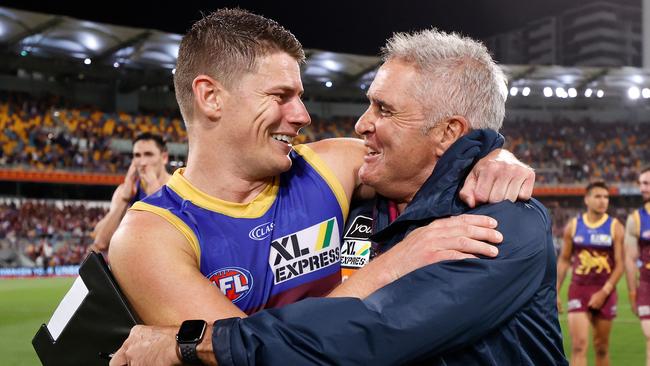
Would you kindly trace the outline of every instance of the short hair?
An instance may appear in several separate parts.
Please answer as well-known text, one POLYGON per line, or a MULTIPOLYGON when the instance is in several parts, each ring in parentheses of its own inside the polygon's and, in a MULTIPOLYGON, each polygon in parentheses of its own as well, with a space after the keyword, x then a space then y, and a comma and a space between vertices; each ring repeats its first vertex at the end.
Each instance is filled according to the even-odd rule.
POLYGON ((394 59, 401 60, 413 64, 419 72, 420 79, 415 88, 415 96, 425 108, 428 120, 423 130, 427 132, 436 122, 453 115, 461 115, 467 118, 471 129, 485 128, 499 131, 505 117, 505 104, 507 97, 507 78, 491 57, 487 49, 482 43, 467 37, 463 37, 455 33, 447 33, 434 28, 411 33, 395 33, 382 49, 382 57, 384 62, 394 59), (437 99, 431 97, 438 94, 437 99))
POLYGON ((305 58, 302 46, 293 34, 274 21, 241 9, 230 9, 224 8, 216 11, 195 22, 180 43, 174 80, 176 98, 186 124, 192 116, 193 97, 192 86, 194 78, 200 74, 205 74, 215 78, 227 88, 235 84, 244 73, 257 70, 259 58, 277 52, 285 52, 299 62, 303 62, 305 58))
POLYGON ((146 141, 150 140, 155 142, 156 145, 162 153, 167 151, 166 141, 162 136, 148 132, 144 132, 137 135, 136 136, 133 141, 134 146, 136 142, 141 141, 146 141))
POLYGON ((595 188, 601 188, 606 190, 609 191, 609 189, 607 185, 604 181, 602 181, 598 180, 600 181, 596 181, 589 183, 586 187, 586 194, 588 194, 595 188))

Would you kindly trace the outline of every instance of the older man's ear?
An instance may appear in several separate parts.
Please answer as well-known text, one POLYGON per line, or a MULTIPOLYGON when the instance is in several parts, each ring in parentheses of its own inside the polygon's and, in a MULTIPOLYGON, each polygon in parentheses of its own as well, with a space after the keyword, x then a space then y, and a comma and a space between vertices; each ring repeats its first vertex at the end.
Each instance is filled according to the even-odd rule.
POLYGON ((447 149, 456 141, 461 137, 469 132, 469 123, 466 118, 462 116, 454 115, 438 123, 431 131, 431 136, 434 140, 435 152, 437 156, 442 156, 447 149))

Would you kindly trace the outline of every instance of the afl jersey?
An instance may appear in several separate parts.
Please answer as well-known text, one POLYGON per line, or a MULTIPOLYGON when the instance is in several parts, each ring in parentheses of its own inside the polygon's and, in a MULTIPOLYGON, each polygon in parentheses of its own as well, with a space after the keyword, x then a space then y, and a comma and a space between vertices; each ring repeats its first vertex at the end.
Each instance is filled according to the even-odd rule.
POLYGON ((136 191, 134 196, 131 200, 130 205, 132 207, 135 202, 143 200, 147 195, 141 184, 141 181, 138 179, 136 182, 136 191))
POLYGON ((642 207, 633 212, 633 217, 636 225, 639 250, 639 258, 642 264, 640 270, 640 281, 650 282, 650 204, 646 204, 645 207, 642 207))
POLYGON ((340 183, 323 161, 307 146, 298 144, 290 154, 291 169, 277 177, 253 200, 246 204, 227 202, 205 194, 184 178, 182 169, 177 170, 161 190, 134 204, 131 209, 151 212, 164 218, 181 232, 195 251, 201 273, 215 285, 215 291, 220 291, 245 313, 250 314, 264 308, 281 306, 308 297, 325 295, 340 283, 340 235, 348 210, 348 200, 340 183))
POLYGON ((572 282, 581 285, 604 285, 611 273, 614 267, 614 249, 613 244, 615 219, 606 214, 597 223, 589 223, 586 218, 586 213, 574 219, 573 224, 573 271, 572 282))

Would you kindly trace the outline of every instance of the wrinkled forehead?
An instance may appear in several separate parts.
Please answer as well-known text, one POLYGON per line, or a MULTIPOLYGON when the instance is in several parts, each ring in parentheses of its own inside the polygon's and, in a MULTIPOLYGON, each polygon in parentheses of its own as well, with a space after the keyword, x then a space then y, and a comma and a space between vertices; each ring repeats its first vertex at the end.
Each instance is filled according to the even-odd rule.
POLYGON ((417 86, 416 84, 419 80, 419 73, 413 64, 396 59, 392 59, 387 61, 379 68, 373 81, 368 91, 368 98, 375 98, 386 99, 393 96, 413 95, 414 90, 417 86))

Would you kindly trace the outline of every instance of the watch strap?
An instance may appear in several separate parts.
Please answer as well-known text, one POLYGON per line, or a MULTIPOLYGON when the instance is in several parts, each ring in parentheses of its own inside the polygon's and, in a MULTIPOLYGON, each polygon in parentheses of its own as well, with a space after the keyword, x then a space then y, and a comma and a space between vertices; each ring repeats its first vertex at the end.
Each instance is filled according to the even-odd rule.
POLYGON ((197 351, 197 343, 178 343, 181 359, 184 364, 197 365, 202 365, 202 363, 198 356, 197 351))

